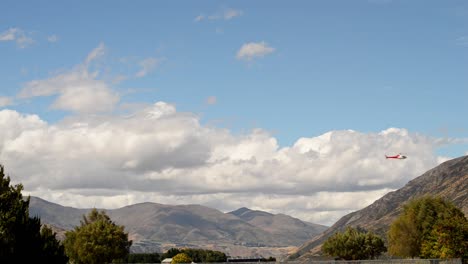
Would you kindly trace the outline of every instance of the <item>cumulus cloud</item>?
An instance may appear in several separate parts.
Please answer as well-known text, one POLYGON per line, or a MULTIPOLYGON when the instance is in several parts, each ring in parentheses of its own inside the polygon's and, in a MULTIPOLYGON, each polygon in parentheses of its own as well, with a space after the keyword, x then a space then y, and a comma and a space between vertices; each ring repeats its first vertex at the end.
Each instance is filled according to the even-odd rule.
POLYGON ((285 213, 318 223, 330 224, 346 213, 366 206, 387 192, 400 187, 440 162, 433 150, 439 145, 438 139, 411 132, 400 128, 392 128, 376 133, 363 133, 351 130, 331 131, 322 135, 300 138, 292 146, 280 147, 276 139, 264 130, 256 129, 246 134, 234 135, 229 130, 203 126, 196 115, 177 111, 174 105, 162 101, 122 116, 74 116, 55 124, 49 124, 37 116, 21 114, 10 110, 0 111, 0 158, 15 182, 22 182, 27 193, 69 206, 113 208, 144 201, 174 204, 199 203, 227 211, 243 206, 278 213, 285 213), (410 157, 406 160, 385 160, 384 155, 401 152, 410 157))
POLYGON ((102 44, 89 53, 84 63, 77 66, 71 70, 43 80, 34 80, 26 83, 18 95, 19 98, 30 98, 42 96, 48 96, 57 95, 57 98, 51 106, 52 109, 56 109, 70 111, 78 113, 87 113, 108 112, 113 110, 115 106, 119 101, 120 97, 105 81, 97 79, 98 72, 90 72, 88 68, 91 62, 103 55, 105 51, 105 46, 102 44))
POLYGON ((8 106, 13 104, 13 99, 10 97, 6 97, 0 96, 0 107, 3 107, 8 106))
POLYGON ((240 60, 245 60, 250 61, 255 58, 262 57, 263 57, 275 51, 274 47, 270 47, 267 43, 262 41, 263 42, 252 42, 244 44, 242 46, 237 53, 236 58, 240 60))
POLYGON ((0 34, 0 41, 12 41, 16 42, 17 47, 21 48, 22 49, 34 43, 34 41, 31 36, 32 35, 19 28, 11 28, 1 33, 0 34))

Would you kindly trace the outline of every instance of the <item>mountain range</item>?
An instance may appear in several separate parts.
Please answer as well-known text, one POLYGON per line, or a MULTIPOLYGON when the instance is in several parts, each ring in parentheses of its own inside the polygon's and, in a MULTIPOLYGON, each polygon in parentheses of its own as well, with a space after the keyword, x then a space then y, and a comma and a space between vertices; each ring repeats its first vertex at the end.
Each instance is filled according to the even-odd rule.
MULTIPOLYGON (((166 205, 147 202, 110 210, 104 210, 114 222, 124 226, 133 242, 132 251, 137 252, 163 252, 172 247, 190 247, 220 250, 233 256, 253 256, 257 255, 270 256, 275 256, 285 255, 296 247, 327 229, 325 226, 310 223, 282 214, 274 214, 242 208, 229 213, 224 213, 215 209, 199 205, 166 205)), ((91 209, 81 209, 66 207, 35 197, 30 198, 30 216, 40 216, 42 223, 52 227, 58 235, 59 239, 63 239, 65 231, 73 229, 91 209)))
POLYGON ((464 212, 466 217, 468 214, 468 155, 447 161, 430 170, 409 182, 402 188, 387 194, 370 205, 360 210, 344 216, 332 226, 323 233, 300 246, 297 250, 288 257, 289 260, 303 260, 321 256, 321 245, 334 233, 343 231, 347 226, 360 227, 378 234, 385 238, 390 225, 400 214, 405 203, 413 198, 425 195, 430 195, 439 196, 451 201, 464 212))

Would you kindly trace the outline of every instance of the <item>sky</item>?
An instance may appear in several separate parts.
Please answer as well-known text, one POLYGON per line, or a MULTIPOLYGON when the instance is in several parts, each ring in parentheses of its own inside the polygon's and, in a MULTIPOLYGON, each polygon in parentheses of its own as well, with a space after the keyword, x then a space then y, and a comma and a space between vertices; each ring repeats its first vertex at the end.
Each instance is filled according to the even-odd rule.
POLYGON ((116 208, 142 202, 169 204, 201 204, 226 212, 242 207, 289 215, 315 223, 331 225, 344 215, 364 207, 446 160, 468 154, 468 103, 468 2, 460 0, 438 1, 423 0, 237 1, 19 1, 0 0, 0 161, 14 184, 23 183, 24 193, 64 205, 82 208, 116 208), (407 160, 387 160, 384 155, 407 154, 407 160))

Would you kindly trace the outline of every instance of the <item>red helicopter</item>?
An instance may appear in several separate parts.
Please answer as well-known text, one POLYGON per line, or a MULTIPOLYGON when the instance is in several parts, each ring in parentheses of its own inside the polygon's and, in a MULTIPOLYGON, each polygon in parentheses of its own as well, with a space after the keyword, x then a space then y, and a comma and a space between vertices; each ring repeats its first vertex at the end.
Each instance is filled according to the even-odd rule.
POLYGON ((408 157, 400 154, 402 153, 399 154, 394 156, 389 156, 385 155, 386 159, 405 159, 408 157))

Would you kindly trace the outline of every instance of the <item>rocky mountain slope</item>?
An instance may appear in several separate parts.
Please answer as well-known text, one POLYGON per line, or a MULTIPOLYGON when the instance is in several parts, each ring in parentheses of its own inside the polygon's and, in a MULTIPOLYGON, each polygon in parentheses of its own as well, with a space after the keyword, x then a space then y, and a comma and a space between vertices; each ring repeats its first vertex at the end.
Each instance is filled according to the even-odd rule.
POLYGON ((336 232, 344 230, 348 226, 359 226, 377 233, 384 236, 390 225, 399 215, 404 204, 411 199, 419 196, 428 195, 435 195, 443 197, 451 201, 463 211, 468 216, 468 156, 458 158, 447 161, 430 170, 406 184, 403 188, 387 194, 364 209, 351 213, 343 217, 331 227, 323 233, 302 245, 299 249, 289 256, 289 260, 298 259, 306 259, 320 254, 321 246, 326 239, 336 232))
POLYGON ((252 225, 260 228, 274 235, 275 239, 280 241, 283 240, 291 245, 298 245, 303 244, 298 241, 306 241, 312 237, 325 231, 328 228, 322 225, 305 222, 295 218, 282 214, 269 214, 271 213, 255 210, 251 210, 245 207, 229 213, 236 216, 252 225))
MULTIPOLYGON (((286 215, 276 215, 258 211, 254 211, 244 208, 230 213, 226 213, 200 205, 179 205, 175 206, 152 203, 142 203, 111 210, 104 210, 118 225, 123 225, 134 243, 132 250, 138 252, 153 251, 162 252, 171 247, 197 247, 221 250, 228 253, 237 255, 266 254, 277 256, 287 253, 292 247, 296 247, 318 234, 324 231, 327 227, 304 222, 286 215), (245 214, 239 214, 242 210, 245 214)), ((63 237, 63 232, 79 225, 82 218, 91 209, 78 209, 55 204, 36 197, 31 197, 30 206, 30 216, 38 215, 42 222, 59 231, 59 237, 63 237)))

